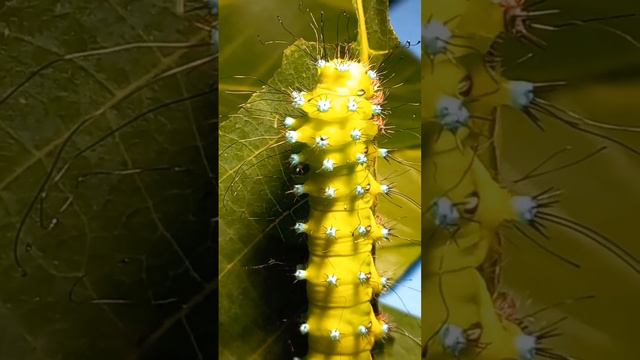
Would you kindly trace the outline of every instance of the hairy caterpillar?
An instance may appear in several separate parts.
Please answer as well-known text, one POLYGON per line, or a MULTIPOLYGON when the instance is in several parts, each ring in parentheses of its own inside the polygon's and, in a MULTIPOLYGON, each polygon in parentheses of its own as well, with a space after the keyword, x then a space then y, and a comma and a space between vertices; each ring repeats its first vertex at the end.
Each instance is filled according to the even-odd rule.
MULTIPOLYGON (((293 38, 293 45, 285 50, 282 66, 268 82, 230 70, 231 78, 261 83, 259 88, 232 86, 229 94, 247 93, 252 95, 240 112, 227 119, 221 128, 221 164, 232 163, 229 168, 221 167, 221 227, 233 228, 234 208, 243 209, 240 218, 266 219, 266 231, 228 231, 227 242, 236 236, 246 243, 253 256, 237 260, 244 265, 242 278, 248 276, 272 279, 261 293, 267 305, 280 311, 287 320, 275 326, 274 336, 256 346, 250 341, 246 350, 233 345, 234 322, 243 321, 242 315, 222 316, 221 331, 221 358, 280 358, 284 355, 311 358, 370 358, 376 339, 394 343, 393 333, 411 336, 388 315, 377 301, 377 296, 391 286, 393 276, 398 275, 394 268, 374 264, 384 257, 384 245, 393 239, 407 240, 414 249, 419 241, 407 238, 407 230, 393 226, 409 215, 407 208, 419 206, 413 199, 399 192, 390 179, 403 174, 381 174, 376 165, 380 161, 392 163, 406 172, 417 166, 398 157, 400 144, 391 134, 415 125, 407 118, 404 123, 397 123, 387 116, 392 108, 382 84, 385 63, 379 65, 382 59, 396 57, 402 49, 386 27, 382 27, 380 33, 372 37, 367 22, 377 16, 371 1, 353 1, 358 14, 356 25, 350 24, 353 20, 339 12, 336 20, 326 14, 318 16, 302 5, 293 14, 304 19, 317 37, 315 44, 301 41, 286 16, 279 12, 280 31, 293 38), (251 199, 251 208, 243 208, 247 195, 257 193, 253 186, 265 188, 257 191, 266 201, 251 199), (388 203, 402 207, 396 214, 378 211, 388 203), (265 132, 238 134, 235 130, 249 125, 265 132), (391 138, 382 145, 373 141, 382 132, 391 138), (358 28, 358 46, 351 41, 352 26, 358 28), (284 241, 275 243, 267 235, 271 230, 284 241), (335 44, 326 31, 337 26, 335 44), (258 211, 262 205, 276 205, 272 211, 258 211), (278 304, 289 304, 290 311, 281 311, 278 304), (271 256, 273 261, 263 262, 271 256)), ((254 292, 261 285, 251 279, 251 289, 242 282, 229 283, 227 279, 237 271, 236 263, 221 264, 221 290, 254 292)), ((271 51, 276 49, 271 45, 282 43, 279 32, 273 40, 261 33, 259 42, 271 51)), ((259 331, 241 333, 254 339, 261 335, 259 331)), ((221 2, 221 12, 235 4, 221 2)), ((269 320, 254 318, 251 325, 269 320)), ((233 309, 230 303, 225 304, 223 299, 221 307, 233 309)), ((223 23, 222 44, 226 40, 223 23)), ((224 49, 221 64, 225 67, 224 49)))
MULTIPOLYGON (((504 243, 498 229, 506 224, 522 224, 531 226, 536 235, 528 235, 517 225, 513 227, 546 253, 573 267, 581 265, 554 251, 533 236, 546 237, 547 227, 539 221, 564 227, 595 243, 634 273, 638 273, 640 262, 632 253, 603 235, 571 219, 548 210, 557 203, 558 192, 550 188, 533 195, 515 193, 504 188, 500 180, 500 126, 496 124, 496 113, 499 108, 510 107, 525 114, 537 128, 544 130, 546 121, 554 120, 576 131, 605 140, 636 154, 638 149, 602 131, 609 130, 636 132, 636 127, 598 123, 540 98, 540 90, 563 82, 531 82, 506 80, 502 74, 502 58, 497 47, 508 37, 514 37, 534 46, 543 47, 546 41, 533 34, 532 29, 553 29, 532 20, 558 11, 552 9, 539 9, 541 2, 472 0, 455 1, 429 1, 424 9, 423 50, 429 60, 423 70, 423 115, 426 119, 429 152, 425 162, 428 169, 423 202, 430 205, 425 215, 426 264, 423 276, 424 295, 423 312, 433 315, 425 319, 423 357, 431 359, 451 358, 478 359, 527 359, 541 358, 569 359, 544 343, 545 339, 558 336, 553 323, 536 331, 530 331, 513 316, 494 310, 494 303, 499 294, 504 243)), ((586 23, 574 20, 573 25, 586 23)))

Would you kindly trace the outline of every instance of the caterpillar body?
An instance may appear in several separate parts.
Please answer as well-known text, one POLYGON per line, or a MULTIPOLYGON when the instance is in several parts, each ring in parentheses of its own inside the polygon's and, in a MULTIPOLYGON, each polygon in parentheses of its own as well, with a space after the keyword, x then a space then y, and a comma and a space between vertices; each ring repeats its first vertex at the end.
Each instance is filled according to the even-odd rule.
POLYGON ((292 93, 293 103, 308 115, 303 118, 296 118, 294 127, 287 134, 288 138, 305 145, 302 151, 296 155, 308 164, 313 175, 296 191, 309 194, 310 215, 306 223, 299 223, 297 228, 308 235, 309 260, 306 270, 298 270, 298 277, 307 281, 308 319, 301 329, 309 338, 308 359, 320 359, 348 357, 355 359, 370 359, 374 341, 383 337, 389 330, 389 325, 377 319, 370 303, 373 295, 381 293, 384 284, 375 267, 372 255, 373 242, 389 238, 389 230, 378 224, 372 210, 376 197, 388 189, 376 181, 369 164, 377 156, 385 157, 386 153, 373 145, 372 140, 379 130, 372 118, 380 114, 379 103, 371 102, 375 94, 380 91, 376 73, 364 64, 346 59, 318 60, 318 84, 310 93, 292 93))
MULTIPOLYGON (((500 135, 496 120, 499 107, 510 107, 525 114, 537 128, 543 129, 542 116, 553 118, 576 130, 623 145, 609 137, 591 130, 616 127, 589 121, 537 97, 539 88, 557 83, 535 84, 531 82, 509 80, 502 76, 501 59, 495 47, 508 35, 538 46, 545 43, 530 32, 530 17, 557 12, 553 10, 531 10, 524 1, 496 0, 474 0, 442 1, 432 0, 426 4, 423 31, 423 53, 428 59, 423 70, 423 113, 427 138, 431 139, 425 161, 427 172, 423 202, 430 205, 424 214, 425 262, 423 273, 423 312, 431 315, 425 317, 423 359, 506 359, 529 360, 539 357, 559 359, 570 359, 564 355, 557 353, 544 343, 546 339, 559 336, 554 323, 540 331, 533 331, 514 316, 495 309, 505 305, 500 302, 500 265, 502 257, 503 241, 498 231, 501 227, 510 226, 524 234, 519 226, 529 226, 539 234, 545 236, 544 222, 565 227, 592 240, 635 272, 640 269, 638 259, 602 235, 569 219, 547 211, 557 202, 558 190, 548 189, 535 195, 514 193, 499 182, 500 135)), ((540 249, 574 267, 578 264, 554 252, 527 235, 540 249)))

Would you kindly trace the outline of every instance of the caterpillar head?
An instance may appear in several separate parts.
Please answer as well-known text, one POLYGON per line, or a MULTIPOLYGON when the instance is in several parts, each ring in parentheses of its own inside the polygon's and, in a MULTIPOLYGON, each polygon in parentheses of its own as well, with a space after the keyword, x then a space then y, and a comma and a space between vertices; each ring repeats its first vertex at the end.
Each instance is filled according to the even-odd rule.
POLYGON ((370 69, 365 65, 357 62, 341 59, 335 59, 330 61, 322 60, 318 61, 318 81, 317 88, 329 89, 337 95, 346 96, 362 97, 367 99, 372 97, 376 91, 377 75, 375 71, 370 69))

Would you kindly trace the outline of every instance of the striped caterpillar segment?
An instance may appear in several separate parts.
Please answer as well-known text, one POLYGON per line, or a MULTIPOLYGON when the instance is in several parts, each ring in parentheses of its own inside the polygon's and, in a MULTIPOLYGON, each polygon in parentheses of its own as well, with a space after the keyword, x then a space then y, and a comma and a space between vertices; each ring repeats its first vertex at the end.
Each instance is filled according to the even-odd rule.
POLYGON ((376 148, 372 141, 379 131, 374 119, 380 115, 380 89, 376 73, 364 64, 344 59, 337 59, 330 61, 318 60, 318 83, 311 92, 293 92, 292 97, 294 105, 307 115, 288 121, 291 125, 286 135, 287 139, 302 145, 301 151, 292 156, 297 161, 304 161, 309 167, 306 182, 295 186, 294 193, 309 195, 310 214, 307 222, 296 224, 296 229, 308 235, 309 260, 306 270, 297 270, 297 278, 307 280, 308 318, 299 330, 308 336, 309 348, 308 359, 337 359, 347 357, 355 359, 370 359, 373 343, 389 332, 389 325, 377 318, 371 305, 371 298, 382 291, 386 284, 386 279, 378 275, 372 255, 373 243, 389 237, 389 230, 377 222, 373 212, 377 195, 388 191, 388 187, 376 181, 373 172, 376 157, 386 157, 386 150, 376 148))

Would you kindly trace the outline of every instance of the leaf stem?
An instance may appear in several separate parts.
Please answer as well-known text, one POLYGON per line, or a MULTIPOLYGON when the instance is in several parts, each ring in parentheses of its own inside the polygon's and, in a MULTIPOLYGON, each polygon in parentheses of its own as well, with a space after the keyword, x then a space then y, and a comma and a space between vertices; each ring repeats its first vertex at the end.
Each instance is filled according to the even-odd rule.
POLYGON ((369 50, 368 35, 367 33, 363 0, 356 0, 356 9, 358 21, 359 32, 360 54, 360 61, 364 64, 369 64, 369 50))

